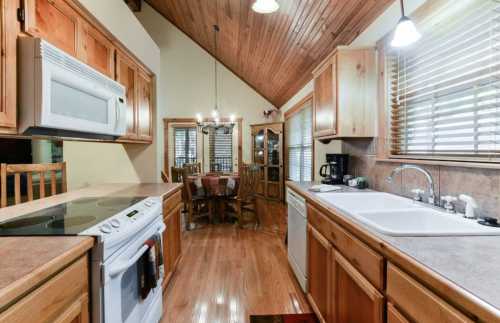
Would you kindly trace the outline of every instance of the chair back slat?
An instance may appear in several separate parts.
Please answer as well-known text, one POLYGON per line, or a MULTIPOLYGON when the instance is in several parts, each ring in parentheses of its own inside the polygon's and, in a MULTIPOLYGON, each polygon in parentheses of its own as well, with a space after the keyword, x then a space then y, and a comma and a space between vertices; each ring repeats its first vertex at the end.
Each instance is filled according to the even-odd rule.
POLYGON ((57 193, 57 182, 56 171, 52 170, 51 172, 50 170, 51 182, 51 196, 56 195, 57 193))
POLYGON ((32 173, 28 173, 27 176, 27 193, 28 201, 33 201, 33 178, 32 173))
POLYGON ((22 203, 23 199, 31 202, 34 198, 34 188, 33 173, 37 174, 39 178, 39 198, 43 198, 46 197, 46 174, 50 172, 50 195, 56 195, 58 186, 57 179, 57 172, 61 172, 61 194, 67 191, 66 163, 54 163, 52 164, 0 164, 0 207, 6 207, 8 204, 7 180, 8 176, 14 176, 14 203, 17 204, 22 203), (21 185, 21 176, 26 176, 26 197, 23 198, 23 188, 21 185))
POLYGON ((20 173, 15 173, 14 177, 15 181, 14 186, 15 184, 15 204, 20 204, 21 202, 21 194, 20 177, 20 173))
POLYGON ((39 172, 39 190, 40 198, 45 198, 45 176, 44 172, 39 172))
POLYGON ((183 181, 182 174, 183 176, 184 168, 172 167, 171 168, 171 174, 172 178, 171 178, 173 183, 182 183, 183 181))
POLYGON ((162 181, 165 183, 169 183, 169 178, 166 172, 164 171, 162 171, 161 174, 162 181))
POLYGON ((240 170, 240 181, 238 189, 238 199, 245 200, 251 199, 255 196, 258 180, 259 170, 259 166, 253 164, 247 165, 249 164, 243 164, 240 170))

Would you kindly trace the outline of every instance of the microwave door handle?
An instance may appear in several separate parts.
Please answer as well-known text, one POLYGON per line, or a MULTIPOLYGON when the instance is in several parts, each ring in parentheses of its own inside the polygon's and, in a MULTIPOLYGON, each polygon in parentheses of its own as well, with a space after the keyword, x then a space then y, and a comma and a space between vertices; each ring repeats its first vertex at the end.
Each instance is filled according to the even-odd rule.
MULTIPOLYGON (((145 252, 149 249, 149 245, 143 245, 134 255, 125 262, 121 264, 119 264, 114 268, 110 269, 109 274, 109 276, 114 277, 125 271, 130 267, 136 263, 145 252)), ((166 226, 163 222, 160 227, 158 229, 157 234, 161 234, 165 231, 166 227, 166 226)))
POLYGON ((117 129, 119 124, 120 118, 120 109, 119 98, 116 98, 116 102, 115 107, 116 111, 115 112, 115 129, 117 129))

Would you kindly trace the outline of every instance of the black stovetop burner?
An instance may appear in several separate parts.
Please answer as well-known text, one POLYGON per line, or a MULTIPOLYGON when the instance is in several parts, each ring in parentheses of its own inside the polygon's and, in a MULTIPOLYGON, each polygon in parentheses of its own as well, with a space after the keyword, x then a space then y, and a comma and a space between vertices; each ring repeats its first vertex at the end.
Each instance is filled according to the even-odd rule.
POLYGON ((21 216, 0 223, 0 236, 27 236, 40 235, 44 236, 71 235, 75 235, 99 223, 116 214, 145 199, 147 197, 110 197, 98 198, 83 198, 54 206, 21 216))

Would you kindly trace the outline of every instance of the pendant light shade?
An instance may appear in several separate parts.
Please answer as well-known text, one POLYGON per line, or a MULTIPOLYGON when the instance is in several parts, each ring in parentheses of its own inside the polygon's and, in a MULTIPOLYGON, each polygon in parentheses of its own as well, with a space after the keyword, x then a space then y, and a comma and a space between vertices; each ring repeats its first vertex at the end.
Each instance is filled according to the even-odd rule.
POLYGON ((273 13, 279 9, 279 5, 276 0, 257 0, 253 3, 252 8, 252 10, 258 13, 265 14, 273 13))
POLYGON ((395 30, 393 38, 391 42, 391 47, 404 47, 412 44, 419 40, 421 36, 411 19, 405 16, 403 0, 401 0, 401 5, 402 17, 398 23, 395 30))

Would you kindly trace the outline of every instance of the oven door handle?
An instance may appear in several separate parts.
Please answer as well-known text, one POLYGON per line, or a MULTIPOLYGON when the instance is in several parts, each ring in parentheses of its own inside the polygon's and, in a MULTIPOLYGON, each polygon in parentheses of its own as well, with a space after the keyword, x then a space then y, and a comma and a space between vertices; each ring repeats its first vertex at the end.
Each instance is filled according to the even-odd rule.
MULTIPOLYGON (((148 245, 143 245, 136 253, 125 262, 121 263, 122 264, 117 264, 115 268, 111 268, 109 272, 109 277, 114 277, 125 271, 137 262, 144 253, 148 251, 149 247, 148 245)), ((166 227, 164 223, 162 223, 162 224, 159 228, 157 233, 160 234, 164 232, 166 228, 166 227)))

